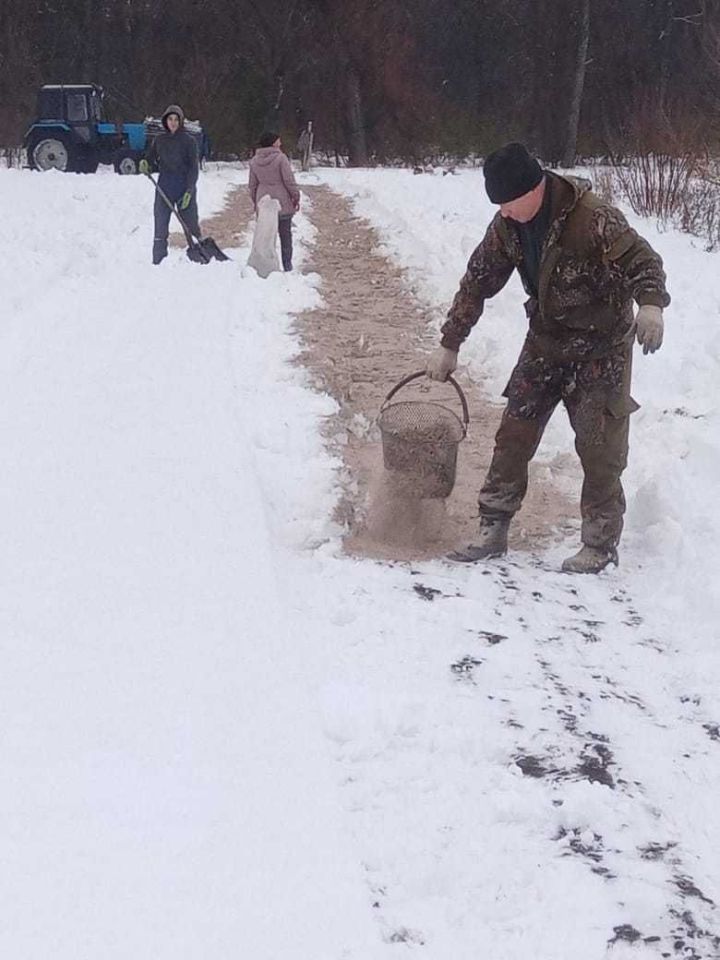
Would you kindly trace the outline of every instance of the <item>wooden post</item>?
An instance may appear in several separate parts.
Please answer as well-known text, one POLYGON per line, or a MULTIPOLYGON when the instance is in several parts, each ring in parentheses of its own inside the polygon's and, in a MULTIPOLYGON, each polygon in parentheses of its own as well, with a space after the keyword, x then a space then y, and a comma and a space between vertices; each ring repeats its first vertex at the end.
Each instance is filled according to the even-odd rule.
POLYGON ((298 142, 298 149, 300 154, 301 168, 303 172, 309 171, 312 154, 314 133, 313 135, 313 124, 310 120, 301 133, 298 142))

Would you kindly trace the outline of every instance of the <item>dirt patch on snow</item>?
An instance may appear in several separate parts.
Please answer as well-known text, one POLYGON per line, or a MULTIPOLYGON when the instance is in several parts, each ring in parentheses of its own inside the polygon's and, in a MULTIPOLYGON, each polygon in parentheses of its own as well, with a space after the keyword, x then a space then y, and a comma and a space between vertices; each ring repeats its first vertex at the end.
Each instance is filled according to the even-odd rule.
MULTIPOLYGON (((458 376, 470 407, 470 433, 459 446, 456 486, 448 500, 417 499, 397 475, 385 471, 376 419, 385 395, 403 376, 424 369, 427 355, 437 343, 428 309, 413 297, 401 271, 378 252, 379 238, 368 223, 354 214, 350 201, 321 186, 301 186, 312 201, 310 217, 317 230, 317 240, 308 269, 320 273, 325 307, 300 314, 296 324, 304 347, 300 361, 308 368, 316 387, 334 396, 340 409, 326 426, 327 440, 344 461, 343 494, 336 514, 347 530, 345 545, 349 553, 386 559, 417 559, 438 556, 472 541, 477 531, 477 495, 492 455, 493 441, 503 407, 492 403, 462 373, 458 376)), ((557 489, 547 468, 532 471, 529 491, 523 509, 510 529, 512 548, 537 548, 538 542, 566 534, 579 508, 557 489)), ((451 387, 421 378, 397 399, 436 400, 460 413, 457 397, 451 387)))
MULTIPOLYGON (((202 236, 214 238, 221 249, 236 247, 240 245, 254 212, 247 188, 243 185, 228 194, 223 210, 211 217, 201 219, 202 236)), ((172 232, 169 242, 170 246, 183 248, 187 245, 184 236, 181 232, 172 232)))

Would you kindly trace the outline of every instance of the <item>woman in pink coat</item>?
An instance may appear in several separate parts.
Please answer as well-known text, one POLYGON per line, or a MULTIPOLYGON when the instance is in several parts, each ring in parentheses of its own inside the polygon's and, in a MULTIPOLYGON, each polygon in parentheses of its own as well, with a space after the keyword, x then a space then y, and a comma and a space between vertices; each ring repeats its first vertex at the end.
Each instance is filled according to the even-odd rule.
POLYGON ((299 210, 300 195, 289 160, 281 150, 281 138, 276 132, 268 131, 261 136, 258 147, 250 163, 249 189, 253 204, 257 210, 258 201, 266 195, 278 200, 280 204, 278 231, 280 236, 282 265, 285 271, 292 270, 292 216, 299 210))

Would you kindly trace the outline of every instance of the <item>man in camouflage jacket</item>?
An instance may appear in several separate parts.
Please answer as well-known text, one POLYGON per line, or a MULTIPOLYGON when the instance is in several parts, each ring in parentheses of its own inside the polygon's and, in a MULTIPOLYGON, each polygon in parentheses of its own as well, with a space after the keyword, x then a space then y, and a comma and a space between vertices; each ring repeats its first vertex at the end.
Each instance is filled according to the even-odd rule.
POLYGON ((481 523, 479 541, 451 557, 469 563, 506 553, 509 521, 520 507, 527 488, 529 465, 554 408, 562 401, 567 409, 584 473, 581 501, 583 549, 562 564, 566 572, 597 572, 616 560, 625 507, 621 478, 628 456, 629 415, 639 407, 630 395, 632 347, 635 336, 646 354, 661 347, 663 332, 662 310, 670 303, 661 258, 628 224, 622 213, 593 194, 587 181, 561 176, 542 169, 521 144, 512 143, 489 155, 484 166, 486 188, 491 200, 501 206, 468 264, 442 330, 441 346, 430 356, 427 371, 432 379, 444 380, 456 368, 458 350, 483 312, 484 301, 500 291, 517 268, 528 297, 525 307, 530 329, 503 396, 508 400, 497 435, 492 461, 479 497, 481 523), (633 301, 639 305, 637 317, 633 317, 633 301))

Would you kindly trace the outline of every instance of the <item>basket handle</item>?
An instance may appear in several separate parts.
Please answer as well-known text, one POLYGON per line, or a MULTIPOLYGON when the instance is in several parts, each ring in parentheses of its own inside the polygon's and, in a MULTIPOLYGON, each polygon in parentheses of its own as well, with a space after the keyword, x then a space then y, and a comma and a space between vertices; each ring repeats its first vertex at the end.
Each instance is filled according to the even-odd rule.
MULTIPOLYGON (((404 387, 412 381, 427 375, 425 369, 405 377, 392 388, 383 401, 381 408, 381 412, 400 389, 404 387)), ((461 388, 455 379, 450 374, 444 382, 449 382, 455 389, 457 393, 462 407, 463 419, 463 426, 466 433, 469 423, 469 411, 467 402, 464 394, 461 388)))

